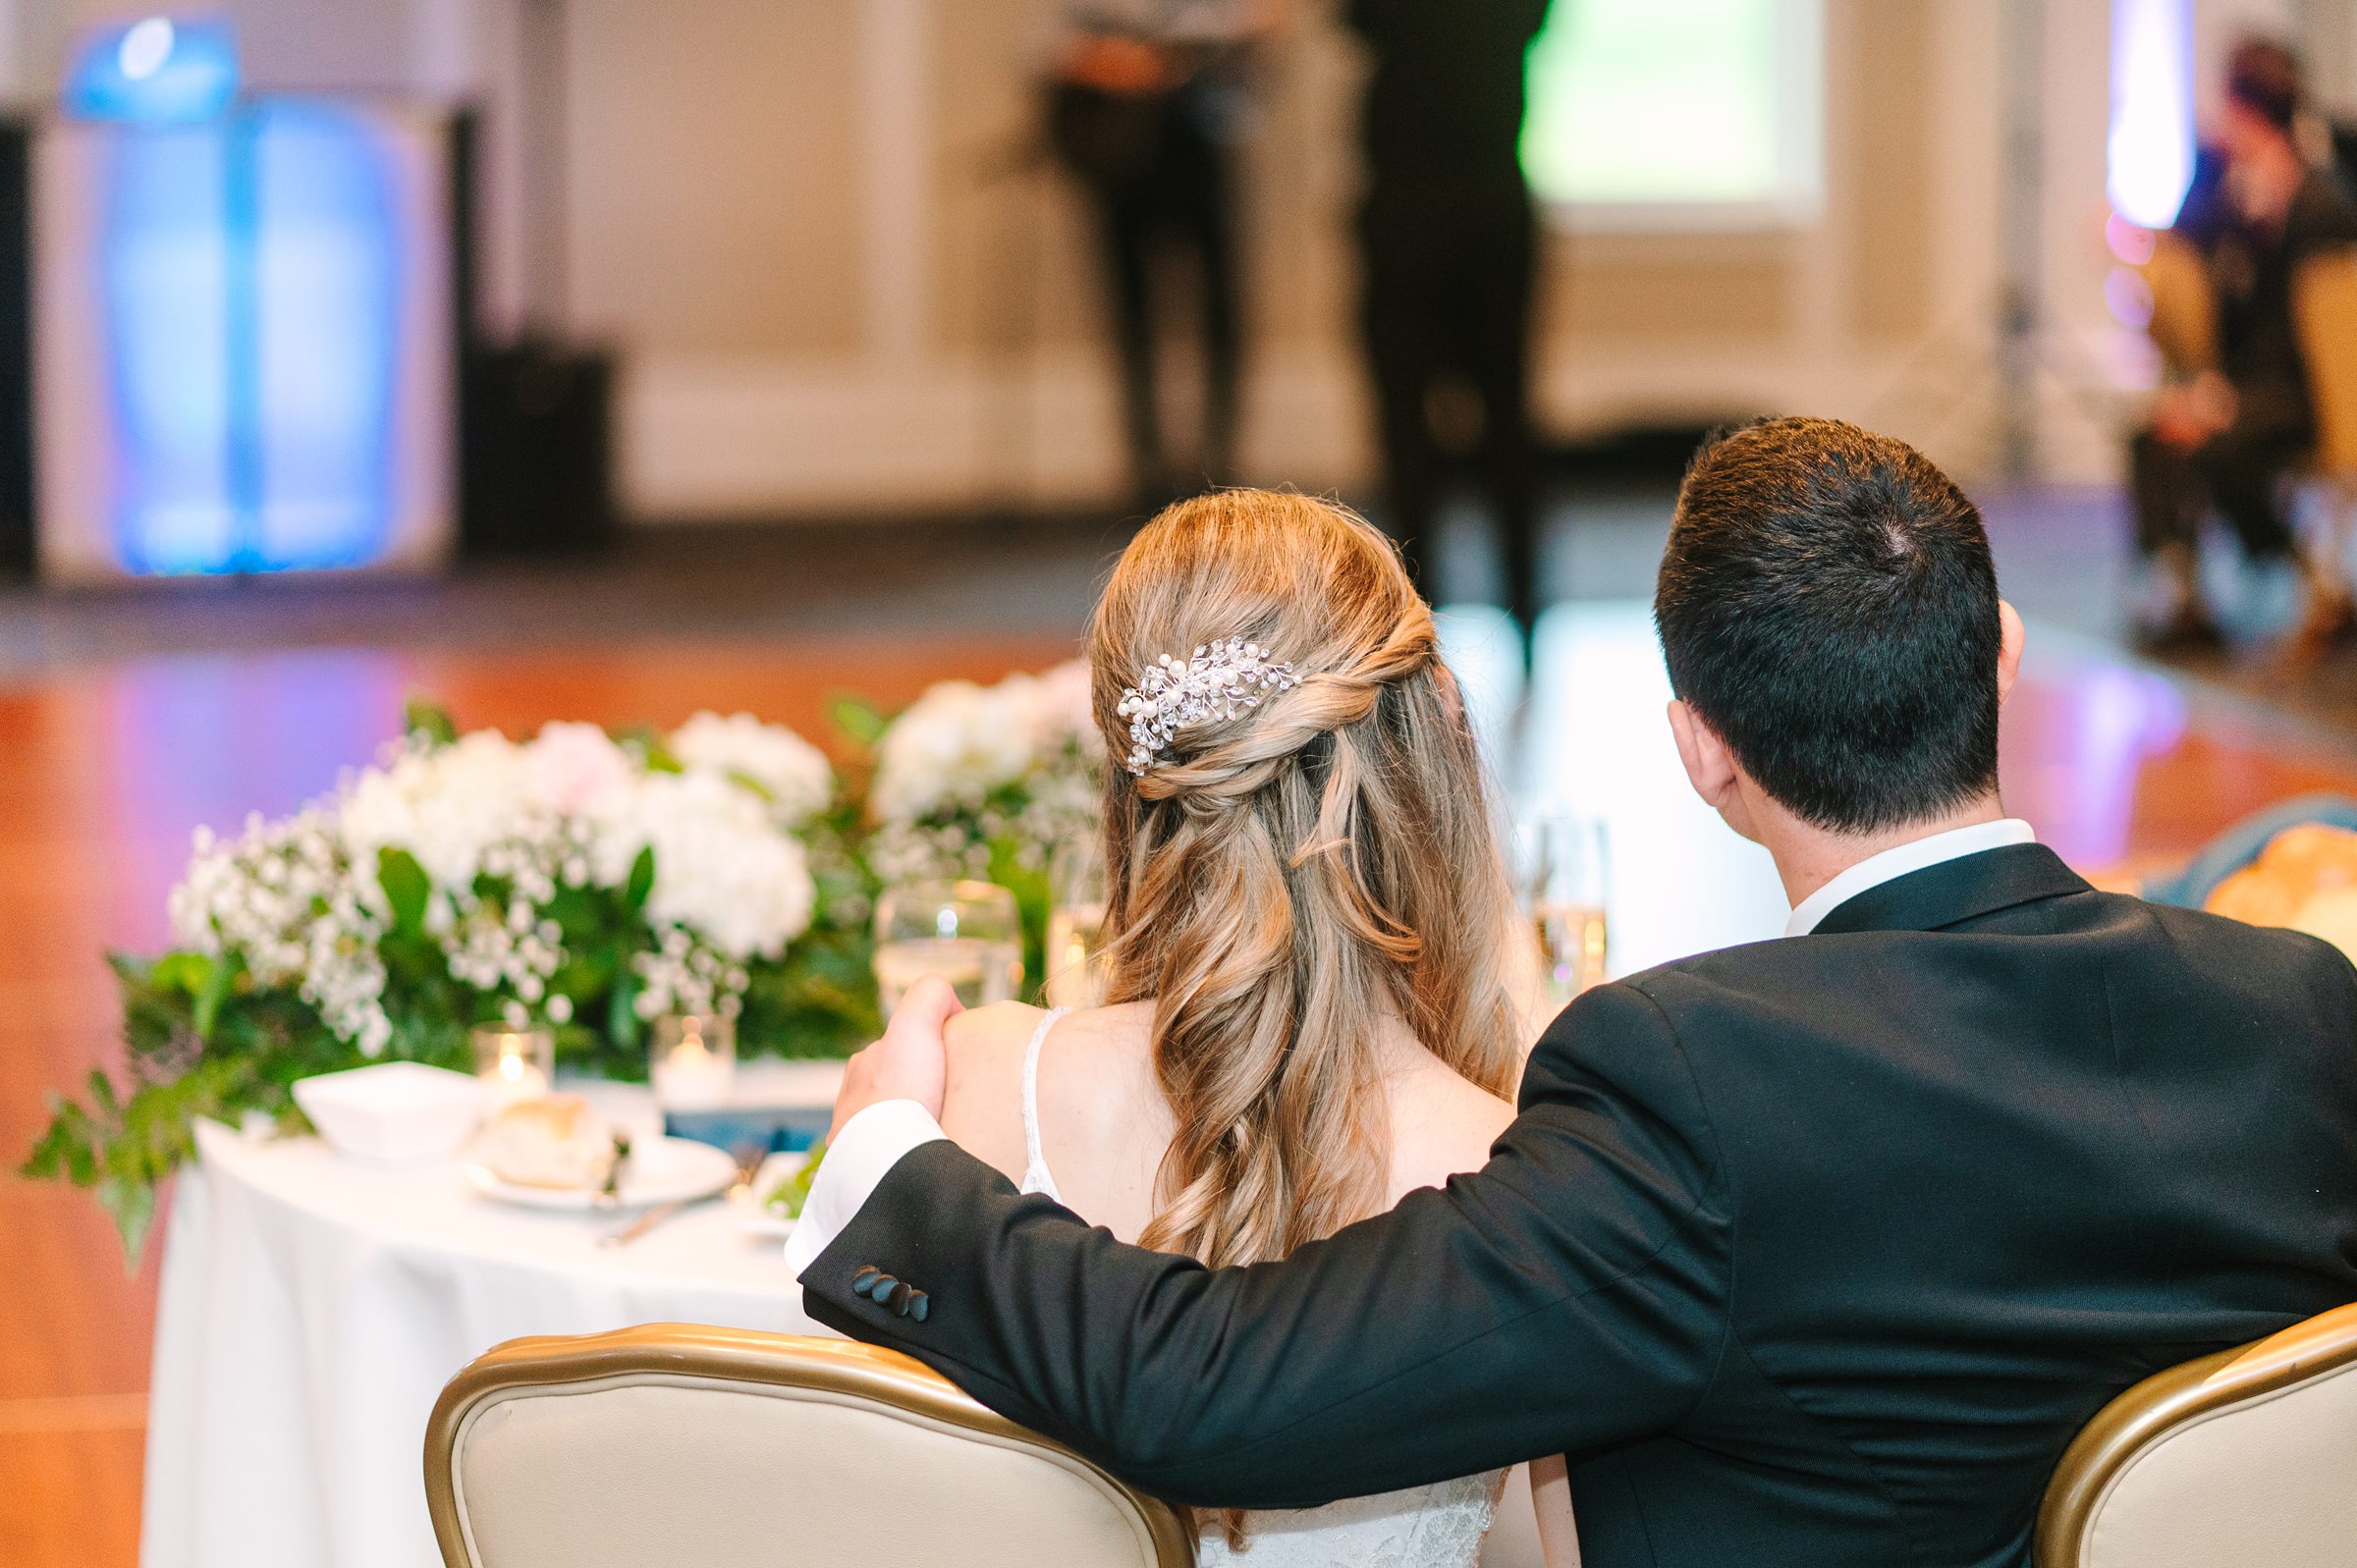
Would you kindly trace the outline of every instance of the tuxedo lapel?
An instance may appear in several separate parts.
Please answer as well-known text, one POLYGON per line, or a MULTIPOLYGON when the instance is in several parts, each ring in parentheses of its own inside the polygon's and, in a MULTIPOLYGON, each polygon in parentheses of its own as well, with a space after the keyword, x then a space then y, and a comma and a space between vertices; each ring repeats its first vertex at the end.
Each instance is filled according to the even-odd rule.
POLYGON ((1977 852, 1897 877, 1862 892, 1829 911, 1814 930, 1826 934, 1883 931, 1935 931, 2016 905, 2093 890, 2050 849, 2041 844, 2017 844, 1977 852))

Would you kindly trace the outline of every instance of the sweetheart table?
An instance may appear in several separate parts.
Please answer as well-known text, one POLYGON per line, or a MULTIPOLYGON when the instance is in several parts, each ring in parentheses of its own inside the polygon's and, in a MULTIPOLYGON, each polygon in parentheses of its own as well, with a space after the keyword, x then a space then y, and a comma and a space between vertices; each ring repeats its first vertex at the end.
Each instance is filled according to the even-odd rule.
MULTIPOLYGON (((591 1333, 647 1322, 678 1321, 788 1332, 822 1332, 805 1316, 778 1240, 744 1235, 735 1207, 719 1201, 686 1210, 626 1248, 599 1248, 595 1239, 614 1217, 509 1208, 476 1195, 458 1161, 389 1168, 353 1162, 313 1138, 248 1141, 225 1126, 198 1127, 198 1160, 181 1174, 165 1239, 147 1434, 141 1568, 437 1568, 422 1481, 422 1440, 431 1407, 446 1379, 493 1344, 521 1335, 591 1333)), ((658 1113, 645 1090, 597 1084, 590 1096, 608 1119, 636 1136, 657 1131, 658 1113)))
MULTIPOLYGON (((151 1384, 140 1560, 143 1568, 440 1568, 421 1483, 423 1434, 433 1402, 450 1376, 492 1345, 520 1335, 597 1332, 642 1323, 676 1321, 788 1332, 830 1333, 807 1318, 778 1240, 747 1236, 725 1202, 688 1209, 627 1248, 599 1249, 594 1238, 612 1217, 510 1208, 473 1192, 459 1161, 389 1168, 353 1162, 312 1138, 251 1141, 219 1124, 198 1125, 198 1159, 180 1174, 166 1235, 151 1384)), ((1513 1487, 1482 1553, 1483 1568, 1538 1568, 1539 1548, 1525 1489, 1513 1487)), ((601 1084, 587 1091, 603 1115, 635 1138, 658 1130, 659 1117, 646 1091, 601 1084)), ((801 1076, 815 1104, 831 1104, 840 1066, 821 1084, 814 1064, 778 1064, 801 1076)), ((746 1063, 740 1078, 758 1079, 766 1064, 746 1063)))

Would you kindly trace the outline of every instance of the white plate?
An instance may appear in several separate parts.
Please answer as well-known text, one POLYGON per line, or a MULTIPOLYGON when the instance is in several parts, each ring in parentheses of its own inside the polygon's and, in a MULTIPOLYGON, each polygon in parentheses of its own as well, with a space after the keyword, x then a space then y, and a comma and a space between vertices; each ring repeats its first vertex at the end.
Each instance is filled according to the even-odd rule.
MULTIPOLYGON (((726 1190, 736 1180, 736 1165, 724 1152, 694 1140, 667 1137, 634 1141, 619 1181, 616 1209, 636 1209, 661 1203, 695 1201, 726 1190)), ((484 1197, 521 1206, 554 1210, 590 1211, 600 1209, 597 1189, 536 1187, 505 1182, 481 1164, 467 1167, 468 1180, 484 1197)))
POLYGON ((738 1224, 740 1231, 749 1235, 782 1238, 791 1234, 797 1221, 771 1213, 761 1201, 781 1182, 799 1170, 809 1157, 806 1152, 775 1153, 766 1158, 756 1174, 749 1194, 739 1207, 738 1224))

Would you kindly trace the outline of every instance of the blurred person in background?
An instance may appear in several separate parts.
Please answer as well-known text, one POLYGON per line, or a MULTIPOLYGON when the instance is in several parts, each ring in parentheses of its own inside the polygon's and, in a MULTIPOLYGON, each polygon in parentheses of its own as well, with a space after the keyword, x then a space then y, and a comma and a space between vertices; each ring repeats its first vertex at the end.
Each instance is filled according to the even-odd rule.
POLYGON ((1093 207, 1105 266, 1123 380, 1125 436, 1134 503, 1147 511, 1206 485, 1233 482, 1241 372, 1242 324, 1234 193, 1236 149, 1251 112, 1249 78, 1254 52, 1278 26, 1278 0, 1068 0, 1047 82, 1049 135, 1059 160, 1079 184, 1093 207), (1185 263, 1195 277, 1204 382, 1201 437, 1190 482, 1172 459, 1159 411, 1156 340, 1174 261, 1185 263))
POLYGON ((1487 0, 1454 5, 1428 0, 1348 0, 1344 15, 1373 56, 1361 121, 1367 184, 1358 222, 1362 268, 1362 340, 1373 383, 1386 492, 1385 520, 1414 572, 1436 517, 1442 441, 1433 416, 1452 389, 1469 390, 1480 406, 1475 473, 1500 533, 1508 609, 1526 634, 1536 620, 1536 454, 1528 407, 1530 319, 1537 225, 1518 154, 1525 108, 1525 53, 1545 22, 1550 0, 1487 0))
MULTIPOLYGON (((2303 100, 2299 62, 2278 44, 2255 39, 2238 44, 2228 59, 2225 107, 2215 145, 2205 149, 2176 226, 2160 240, 2148 275, 2154 294, 2153 333, 2168 371, 2167 384, 2131 443, 2131 481, 2140 551, 2161 572, 2166 601, 2158 619, 2138 629, 2140 643, 2159 652, 2213 648, 2222 641, 2199 585, 2202 521, 2213 505, 2234 530, 2248 561, 2296 563, 2306 585, 2307 608, 2298 642, 2312 647, 2344 637, 2357 625, 2339 565, 2321 552, 2299 552, 2288 508, 2288 481, 2318 458, 2320 445, 2357 453, 2357 438, 2319 428, 2320 378, 2338 388, 2356 368, 2357 284, 2357 207, 2335 173, 2310 165, 2293 133, 2303 100)), ((2357 417, 2354 406, 2322 411, 2357 417)))

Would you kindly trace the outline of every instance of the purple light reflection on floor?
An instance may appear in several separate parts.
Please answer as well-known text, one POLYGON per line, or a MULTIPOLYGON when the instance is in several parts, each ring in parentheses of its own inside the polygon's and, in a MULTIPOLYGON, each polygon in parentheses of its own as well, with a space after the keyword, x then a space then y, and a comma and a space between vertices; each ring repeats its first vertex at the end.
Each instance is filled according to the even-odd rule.
POLYGON ((264 655, 207 656, 142 662, 126 668, 102 683, 106 765, 99 771, 108 799, 109 939, 143 948, 158 948, 168 940, 164 898, 186 867, 192 835, 200 824, 223 834, 237 833, 249 813, 278 817, 334 788, 344 771, 368 763, 401 730, 403 705, 414 682, 411 661, 398 653, 358 650, 311 650, 264 655))

